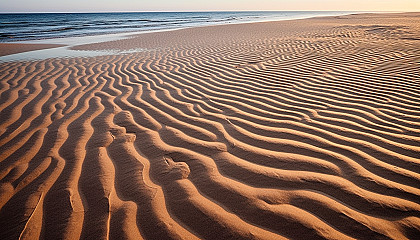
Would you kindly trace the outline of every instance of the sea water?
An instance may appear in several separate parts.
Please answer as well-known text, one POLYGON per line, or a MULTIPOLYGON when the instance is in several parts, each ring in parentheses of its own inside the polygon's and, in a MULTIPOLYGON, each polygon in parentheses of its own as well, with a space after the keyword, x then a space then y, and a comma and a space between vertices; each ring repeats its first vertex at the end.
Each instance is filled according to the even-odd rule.
POLYGON ((328 16, 349 14, 354 12, 318 11, 245 11, 243 12, 137 12, 115 13, 30 13, 8 14, 0 14, 0 42, 11 42, 27 40, 58 38, 80 36, 95 35, 128 32, 137 32, 163 30, 220 24, 252 22, 277 20, 281 20, 305 18, 319 16, 328 16))

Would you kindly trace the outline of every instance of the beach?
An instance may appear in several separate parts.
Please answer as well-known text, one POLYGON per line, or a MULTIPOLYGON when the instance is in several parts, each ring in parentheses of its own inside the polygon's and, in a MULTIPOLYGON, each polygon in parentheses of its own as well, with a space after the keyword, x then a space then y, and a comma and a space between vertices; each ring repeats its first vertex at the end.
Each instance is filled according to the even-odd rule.
MULTIPOLYGON (((420 231, 420 13, 365 13, 294 20, 218 25, 140 34, 117 40, 71 46, 78 52, 111 52, 103 56, 0 62, 0 239, 417 239, 420 231)), ((10 44, 0 44, 0 55, 61 46, 12 43, 18 47, 10 48, 10 44)))

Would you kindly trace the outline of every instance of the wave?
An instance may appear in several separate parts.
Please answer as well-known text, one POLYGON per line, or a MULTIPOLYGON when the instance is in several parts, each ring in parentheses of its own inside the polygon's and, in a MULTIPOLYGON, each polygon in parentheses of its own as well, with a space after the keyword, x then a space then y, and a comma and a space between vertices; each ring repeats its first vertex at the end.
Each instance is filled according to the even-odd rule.
MULTIPOLYGON (((25 36, 23 32, 18 38, 28 40, 59 37, 70 37, 82 34, 77 31, 56 31, 57 34, 50 34, 46 35, 43 33, 53 27, 58 29, 65 28, 69 26, 81 31, 83 31, 83 35, 95 35, 102 34, 112 28, 112 33, 123 32, 117 27, 121 27, 126 29, 131 27, 133 32, 140 28, 147 29, 152 24, 154 29, 169 29, 174 25, 184 27, 214 25, 214 24, 251 21, 272 20, 288 17, 293 18, 301 16, 315 16, 333 14, 345 14, 345 12, 246 12, 206 12, 182 13, 161 12, 155 13, 142 12, 138 13, 73 13, 69 14, 57 13, 33 14, 0 14, 0 31, 21 33, 23 31, 36 32, 36 36, 25 36)), ((0 37, 0 41, 10 41, 10 39, 0 37)))

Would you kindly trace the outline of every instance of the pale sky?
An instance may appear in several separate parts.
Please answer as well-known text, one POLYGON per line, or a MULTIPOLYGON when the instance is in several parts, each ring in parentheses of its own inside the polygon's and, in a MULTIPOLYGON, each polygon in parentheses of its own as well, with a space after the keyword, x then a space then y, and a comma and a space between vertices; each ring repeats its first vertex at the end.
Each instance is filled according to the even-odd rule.
POLYGON ((229 10, 235 11, 244 10, 323 10, 364 11, 420 11, 420 0, 0 0, 0 12, 91 12, 114 11, 206 11, 229 10))

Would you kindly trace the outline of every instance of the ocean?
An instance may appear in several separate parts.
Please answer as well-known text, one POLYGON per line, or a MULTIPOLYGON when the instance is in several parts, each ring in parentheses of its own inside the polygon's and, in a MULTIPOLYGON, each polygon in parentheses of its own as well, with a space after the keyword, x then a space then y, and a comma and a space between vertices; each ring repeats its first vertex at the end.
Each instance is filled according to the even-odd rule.
POLYGON ((0 42, 9 42, 69 37, 118 33, 127 32, 137 32, 163 30, 220 24, 238 23, 264 21, 277 20, 284 20, 304 18, 319 16, 329 16, 349 14, 356 12, 318 11, 250 11, 248 12, 137 12, 115 13, 38 13, 0 14, 0 42))

